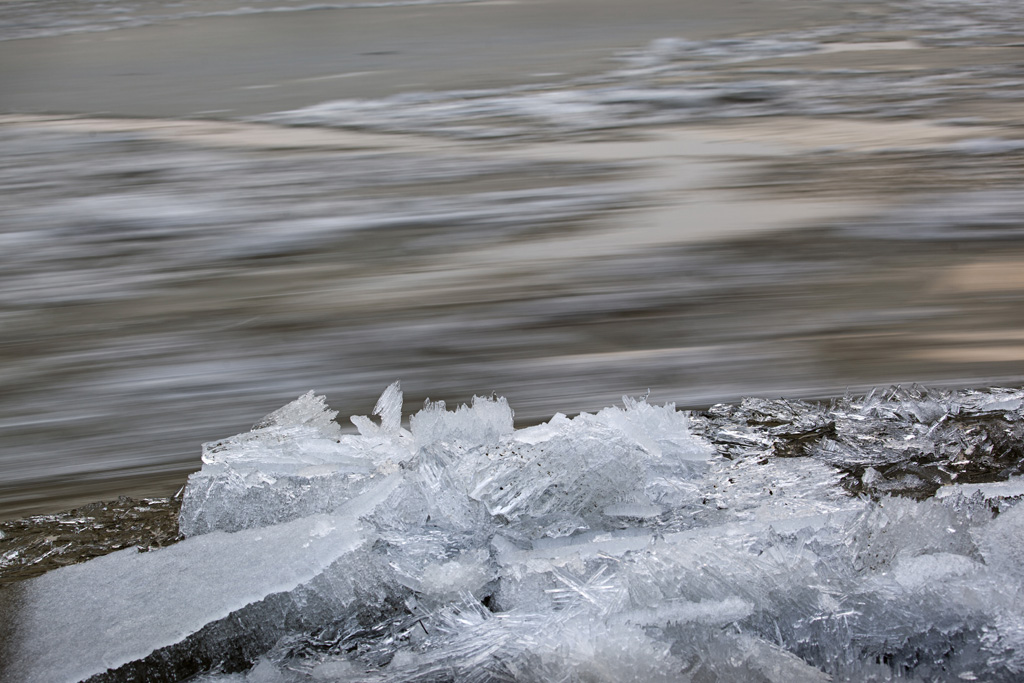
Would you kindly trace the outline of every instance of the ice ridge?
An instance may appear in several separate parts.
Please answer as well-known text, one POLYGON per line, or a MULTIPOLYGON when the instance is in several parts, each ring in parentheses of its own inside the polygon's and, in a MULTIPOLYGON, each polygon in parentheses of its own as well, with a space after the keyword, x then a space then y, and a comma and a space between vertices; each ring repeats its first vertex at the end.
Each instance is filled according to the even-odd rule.
POLYGON ((386 388, 371 417, 355 417, 358 434, 344 434, 323 397, 310 392, 258 422, 250 432, 204 446, 203 468, 189 479, 181 516, 184 542, 146 553, 127 550, 26 581, 0 593, 8 633, 0 681, 77 681, 180 680, 252 683, 315 681, 706 681, 1019 680, 1024 673, 1024 498, 1006 447, 1024 422, 1024 391, 944 392, 899 388, 824 404, 756 399, 695 414, 626 397, 621 406, 515 430, 512 410, 503 398, 478 398, 454 410, 430 400, 403 425, 401 387, 386 388), (945 472, 945 483, 927 478, 928 467, 945 472))

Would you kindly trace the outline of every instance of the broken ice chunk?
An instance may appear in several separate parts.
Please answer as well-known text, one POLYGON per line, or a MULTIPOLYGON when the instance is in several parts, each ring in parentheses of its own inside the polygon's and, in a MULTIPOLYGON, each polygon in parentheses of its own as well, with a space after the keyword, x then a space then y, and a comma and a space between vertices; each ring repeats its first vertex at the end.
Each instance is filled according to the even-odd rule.
POLYGON ((454 411, 447 411, 444 401, 428 402, 421 411, 411 417, 410 428, 417 446, 421 447, 436 443, 447 442, 460 442, 473 445, 483 445, 495 443, 513 432, 513 412, 504 397, 490 398, 474 396, 471 406, 461 405, 454 411))
POLYGON ((340 425, 334 420, 339 412, 330 410, 326 403, 326 397, 322 395, 318 396, 311 390, 294 401, 269 414, 256 423, 252 429, 262 429, 270 427, 291 427, 306 426, 317 430, 327 437, 337 437, 341 435, 340 425))
POLYGON ((682 664, 671 655, 669 643, 656 641, 636 626, 611 627, 585 614, 569 614, 521 610, 494 615, 479 603, 466 600, 431 614, 428 628, 430 633, 416 650, 401 650, 382 673, 382 680, 407 681, 448 680, 467 681, 497 680, 514 681, 579 681, 610 682, 641 681, 647 683, 676 681, 682 664))
POLYGON ((979 410, 985 412, 1014 412, 1021 411, 1024 401, 1020 398, 1012 398, 1014 399, 993 400, 989 402, 985 403, 980 406, 979 410))
POLYGON ((344 470, 313 475, 301 474, 270 474, 255 472, 244 475, 234 471, 220 472, 205 469, 190 476, 186 488, 179 520, 180 532, 187 537, 216 531, 233 531, 277 524, 311 514, 330 512, 361 492, 380 478, 344 470))
MULTIPOLYGON (((558 538, 572 535, 579 531, 585 531, 589 529, 589 524, 581 517, 573 515, 563 515, 554 515, 554 520, 549 523, 545 524, 546 520, 542 518, 538 520, 541 524, 540 533, 542 537, 554 538, 558 538)), ((605 514, 608 514, 606 507, 605 514)))
POLYGON ((674 402, 659 406, 648 404, 646 399, 634 399, 628 396, 622 396, 624 408, 611 407, 603 409, 595 416, 597 420, 622 432, 642 445, 652 457, 667 457, 683 460, 705 461, 713 455, 710 445, 695 437, 690 430, 687 415, 675 409, 674 402))
POLYGON ((601 556, 618 557, 626 553, 647 549, 653 541, 653 536, 632 529, 615 532, 588 532, 569 537, 544 537, 534 540, 530 549, 520 548, 502 536, 496 535, 491 542, 500 564, 504 566, 527 565, 535 569, 540 568, 547 569, 601 556))
POLYGON ((232 533, 216 532, 189 539, 169 547, 145 553, 130 549, 57 570, 17 585, 16 612, 8 615, 10 636, 0 678, 21 683, 75 682, 148 656, 160 648, 171 646, 209 624, 270 595, 289 591, 312 579, 340 557, 360 546, 367 539, 358 518, 371 513, 402 481, 396 474, 334 515, 312 516, 279 525, 232 533))
POLYGON ((344 435, 334 419, 337 413, 328 409, 323 397, 310 392, 262 419, 252 431, 204 445, 203 468, 189 477, 180 517, 180 529, 185 536, 192 536, 215 530, 232 531, 280 523, 303 516, 331 511, 364 491, 376 481, 398 470, 398 463, 411 456, 411 439, 398 426, 401 413, 401 393, 397 382, 385 390, 377 406, 391 432, 368 421, 370 436, 344 435))
POLYGON ((379 416, 382 423, 378 426, 365 416, 352 416, 350 419, 363 437, 380 437, 399 436, 402 431, 401 426, 403 399, 403 393, 400 387, 400 382, 396 381, 386 388, 376 403, 373 414, 379 416))
POLYGON ((908 589, 922 589, 935 586, 954 577, 962 577, 977 573, 983 566, 974 560, 963 555, 941 552, 910 557, 900 558, 894 568, 893 577, 900 585, 908 589))
POLYGON ((490 564, 489 553, 485 548, 467 551, 450 561, 430 563, 423 570, 420 585, 421 592, 427 596, 440 599, 454 599, 466 592, 476 595, 495 576, 490 564))
POLYGON ((326 404, 324 396, 315 396, 311 391, 261 419, 250 432, 219 441, 209 442, 203 445, 202 461, 206 464, 232 463, 249 460, 266 461, 271 458, 287 462, 300 461, 317 463, 321 461, 320 454, 332 442, 336 442, 343 436, 340 427, 334 420, 338 411, 330 411, 326 404), (272 450, 266 447, 271 444, 275 445, 272 450))
POLYGON ((653 504, 641 502, 621 502, 606 506, 602 512, 607 516, 640 519, 652 518, 661 515, 663 511, 661 507, 653 504))
POLYGON ((936 492, 935 497, 939 499, 950 498, 958 496, 968 498, 976 494, 980 494, 984 500, 1003 498, 1015 498, 1024 497, 1024 477, 1011 477, 1005 481, 975 484, 953 484, 941 487, 936 492))
POLYGON ((400 386, 400 382, 396 381, 387 387, 378 400, 373 413, 381 417, 381 427, 384 432, 391 433, 397 433, 400 428, 402 414, 403 396, 400 386))
POLYGON ((641 496, 645 480, 644 460, 649 456, 642 447, 630 438, 593 420, 591 416, 581 416, 571 421, 559 422, 555 434, 549 438, 532 443, 515 440, 486 452, 481 458, 471 497, 484 503, 491 514, 513 519, 526 515, 534 518, 557 513, 585 516, 599 511, 608 505, 641 496))
POLYGON ((747 681, 759 681, 765 683, 829 683, 834 679, 822 670, 810 665, 794 654, 768 641, 745 634, 725 634, 713 640, 696 672, 694 680, 747 681))
POLYGON ((1016 505, 1010 509, 1002 512, 990 523, 972 531, 987 565, 1000 570, 1007 576, 1013 576, 1019 581, 1024 580, 1024 505, 1016 505))

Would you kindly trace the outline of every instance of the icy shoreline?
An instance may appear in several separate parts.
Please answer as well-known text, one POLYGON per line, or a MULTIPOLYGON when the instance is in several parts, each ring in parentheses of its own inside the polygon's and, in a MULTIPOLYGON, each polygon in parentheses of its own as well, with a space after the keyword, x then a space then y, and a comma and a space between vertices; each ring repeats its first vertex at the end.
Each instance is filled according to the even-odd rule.
POLYGON ((190 477, 180 519, 184 541, 148 553, 125 550, 6 587, 0 596, 7 627, 1 680, 216 680, 249 681, 362 680, 782 680, 1015 679, 1024 669, 1020 558, 1024 508, 1020 508, 1024 390, 945 392, 897 388, 824 404, 756 399, 692 414, 626 397, 623 406, 516 430, 505 399, 479 399, 454 411, 430 402, 402 427, 402 393, 396 382, 381 396, 372 418, 355 416, 359 435, 343 435, 323 399, 310 393, 267 416, 250 432, 204 445, 203 469, 190 477), (115 631, 91 628, 94 623, 121 624, 115 631))

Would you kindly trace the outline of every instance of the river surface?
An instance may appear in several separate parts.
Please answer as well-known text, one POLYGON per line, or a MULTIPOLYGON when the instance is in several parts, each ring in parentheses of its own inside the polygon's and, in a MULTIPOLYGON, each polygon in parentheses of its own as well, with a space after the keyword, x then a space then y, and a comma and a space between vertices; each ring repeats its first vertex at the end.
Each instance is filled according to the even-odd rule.
POLYGON ((325 394, 340 414, 366 414, 386 384, 401 378, 409 404, 429 398, 456 402, 493 392, 510 398, 519 424, 610 405, 624 392, 696 408, 745 395, 827 397, 893 383, 967 386, 1020 384, 1024 375, 1024 51, 1017 32, 1024 14, 1017 2, 701 2, 542 0, 514 2, 394 2, 311 5, 295 2, 111 2, 0 2, 0 518, 51 510, 108 496, 173 493, 198 466, 200 443, 238 432, 309 388, 325 394))

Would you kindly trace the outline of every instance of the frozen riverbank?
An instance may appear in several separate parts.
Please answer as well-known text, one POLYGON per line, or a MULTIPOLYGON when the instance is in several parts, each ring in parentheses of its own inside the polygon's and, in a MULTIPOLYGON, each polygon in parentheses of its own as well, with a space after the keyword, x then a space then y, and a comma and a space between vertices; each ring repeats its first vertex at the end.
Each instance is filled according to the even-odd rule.
MULTIPOLYGON (((203 469, 189 479, 180 519, 184 541, 145 553, 127 550, 2 588, 4 680, 169 680, 198 675, 204 681, 549 679, 554 674, 573 680, 889 680, 908 677, 1013 680, 1020 675, 1020 512, 1024 392, 1008 389, 950 393, 898 388, 825 404, 754 399, 693 415, 627 398, 622 406, 515 431, 504 399, 479 399, 452 412, 433 402, 404 422, 398 384, 387 389, 374 409, 380 420, 354 416, 359 435, 342 435, 322 399, 308 394, 263 419, 250 432, 205 445, 203 469), (99 620, 121 630, 87 628, 99 620)), ((131 532, 113 525, 111 538, 131 532)))

